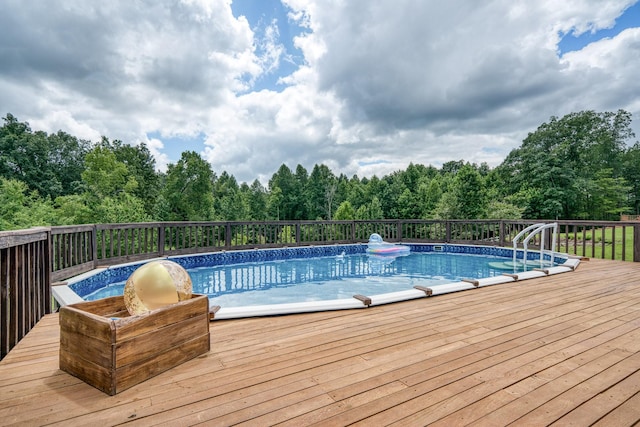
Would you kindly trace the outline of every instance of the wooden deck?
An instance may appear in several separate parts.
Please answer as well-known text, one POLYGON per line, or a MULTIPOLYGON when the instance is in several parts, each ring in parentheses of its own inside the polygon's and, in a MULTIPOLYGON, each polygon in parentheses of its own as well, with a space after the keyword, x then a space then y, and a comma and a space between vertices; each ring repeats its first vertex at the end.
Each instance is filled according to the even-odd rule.
POLYGON ((467 425, 589 425, 614 426, 632 425, 640 421, 640 264, 593 260, 582 263, 576 272, 367 309, 227 321, 211 322, 212 352, 111 397, 58 370, 59 327, 57 314, 46 316, 0 364, 0 424, 5 425, 186 425, 271 425, 280 423, 294 427, 317 423, 325 425, 467 425))

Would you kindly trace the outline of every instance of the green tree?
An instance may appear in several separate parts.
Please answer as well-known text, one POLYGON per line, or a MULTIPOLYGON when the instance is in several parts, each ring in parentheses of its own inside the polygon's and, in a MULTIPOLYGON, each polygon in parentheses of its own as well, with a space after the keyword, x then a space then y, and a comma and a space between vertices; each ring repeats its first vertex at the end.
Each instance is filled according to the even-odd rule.
POLYGON ((629 199, 628 203, 631 213, 636 215, 640 215, 640 143, 637 142, 625 152, 623 156, 623 175, 629 185, 629 199))
POLYGON ((441 178, 438 176, 427 182, 423 181, 419 184, 418 191, 418 195, 420 210, 419 218, 431 218, 436 207, 442 195, 442 189, 440 184, 441 178))
POLYGON ((112 148, 105 144, 99 144, 88 153, 85 158, 85 169, 81 174, 86 191, 78 198, 69 196, 57 198, 56 204, 64 214, 65 222, 72 219, 74 223, 92 222, 99 223, 141 222, 151 220, 151 216, 145 210, 143 201, 134 194, 138 187, 138 182, 130 172, 126 164, 118 160, 112 148), (74 218, 68 214, 74 215, 72 209, 76 209, 74 218), (83 210, 79 205, 85 205, 83 210))
POLYGON ((483 179, 475 166, 468 163, 457 169, 456 174, 450 173, 443 175, 437 185, 435 182, 432 191, 435 194, 431 202, 433 202, 442 187, 447 189, 441 193, 435 206, 430 215, 438 219, 475 219, 484 218, 486 213, 487 203, 486 191, 483 179))
POLYGON ((291 196, 294 200, 294 207, 293 218, 300 220, 308 218, 308 210, 309 204, 306 199, 305 192, 308 185, 308 172, 302 165, 298 164, 296 168, 295 177, 295 184, 294 188, 295 194, 291 196))
POLYGON ((204 160, 199 154, 193 151, 182 152, 181 158, 177 163, 168 165, 165 188, 161 191, 169 209, 169 219, 179 221, 191 221, 212 220, 214 215, 213 204, 213 172, 209 163, 204 160))
POLYGON ((418 195, 406 188, 400 196, 398 197, 397 206, 396 208, 398 213, 397 217, 405 219, 420 218, 421 216, 421 207, 418 201, 418 195))
POLYGON ((369 219, 375 220, 378 219, 384 219, 384 215, 383 213, 382 206, 378 198, 374 196, 370 204, 369 209, 369 219))
POLYGON ((75 194, 57 197, 54 202, 55 210, 58 224, 65 225, 83 224, 103 221, 96 221, 96 218, 94 214, 94 206, 91 206, 85 193, 81 194, 75 194))
POLYGON ((36 191, 30 191, 28 187, 25 183, 18 180, 10 180, 0 177, 0 231, 5 230, 28 228, 35 226, 42 226, 56 224, 56 216, 52 205, 49 199, 41 199, 36 191))
POLYGON ((338 187, 337 182, 333 182, 328 184, 328 185, 325 189, 325 211, 327 214, 328 220, 333 220, 333 207, 335 203, 336 194, 338 187))
POLYGON ((364 186, 360 180, 357 175, 353 175, 349 182, 348 189, 348 193, 346 199, 350 201, 354 207, 359 209, 362 206, 371 201, 366 198, 365 190, 364 186))
POLYGON ((525 201, 524 216, 532 218, 571 218, 583 215, 592 218, 598 215, 593 204, 584 197, 589 197, 589 192, 584 190, 592 187, 597 172, 604 169, 611 169, 613 178, 622 177, 623 155, 627 141, 634 136, 630 126, 631 117, 628 112, 621 110, 615 113, 611 112, 599 113, 592 111, 585 111, 569 114, 561 118, 552 117, 550 121, 539 126, 535 132, 529 134, 520 147, 509 154, 499 169, 500 178, 508 187, 511 194, 521 193, 518 199, 525 201))
POLYGON ((480 174, 473 166, 466 164, 458 172, 455 176, 453 190, 457 204, 456 208, 457 218, 462 219, 474 219, 483 218, 486 210, 486 200, 483 180, 480 174))
POLYGON ((104 223, 117 223, 140 222, 147 222, 151 220, 151 216, 146 212, 143 201, 131 194, 125 192, 113 197, 104 197, 94 209, 94 214, 95 222, 104 223))
POLYGON ((275 188, 279 188, 281 193, 281 198, 279 202, 279 210, 278 215, 280 219, 289 220, 301 219, 300 216, 305 209, 304 205, 305 202, 302 196, 302 189, 300 184, 287 165, 282 164, 276 173, 274 174, 269 182, 269 187, 272 192, 275 188))
POLYGON ((248 190, 248 201, 250 220, 264 220, 268 218, 267 209, 268 194, 266 190, 259 180, 255 179, 248 190))
POLYGON ((380 183, 380 190, 378 194, 379 199, 382 205, 385 218, 402 218, 401 208, 398 204, 399 199, 406 189, 401 173, 395 172, 390 175, 383 178, 380 183))
POLYGON ((85 162, 86 168, 81 175, 84 182, 90 194, 97 199, 114 196, 123 191, 133 191, 138 185, 137 181, 131 176, 127 167, 123 162, 118 161, 114 152, 108 148, 98 145, 86 155, 85 162))
POLYGON ((509 202, 492 199, 488 203, 487 209, 487 213, 485 216, 486 219, 507 219, 516 220, 522 218, 522 209, 515 205, 509 202))
POLYGON ((141 143, 136 146, 125 144, 118 140, 109 142, 104 136, 102 144, 105 144, 115 153, 116 159, 126 165, 130 177, 136 180, 137 186, 131 193, 142 201, 146 212, 150 214, 152 213, 160 192, 160 177, 156 170, 156 164, 153 156, 145 143, 141 143))
POLYGON ((460 169, 464 167, 465 163, 464 160, 460 160, 456 161, 449 161, 443 164, 441 169, 441 173, 444 174, 450 174, 455 175, 460 169))
POLYGON ((308 219, 331 219, 337 188, 337 179, 331 170, 325 164, 317 165, 316 163, 309 177, 305 194, 308 202, 308 219))
POLYGON ((79 191, 80 174, 83 169, 84 157, 88 149, 89 143, 75 138, 63 132, 49 135, 41 131, 33 132, 27 123, 20 122, 10 113, 4 119, 4 124, 0 129, 0 177, 19 180, 25 183, 31 191, 36 190, 40 196, 53 198, 79 191))
POLYGON ((349 201, 345 201, 340 204, 335 213, 334 218, 336 220, 352 220, 356 218, 356 213, 353 207, 349 201))
POLYGON ((51 192, 41 194, 54 198, 61 195, 66 195, 77 194, 82 191, 81 174, 85 167, 84 161, 86 155, 90 149, 90 142, 80 139, 59 130, 57 133, 48 135, 48 146, 49 150, 47 167, 51 169, 56 180, 59 184, 61 189, 59 193, 51 192))
POLYGON ((624 213, 628 213, 630 209, 628 205, 628 196, 630 189, 623 177, 613 177, 613 171, 609 168, 605 168, 596 172, 593 182, 594 182, 592 197, 593 197, 593 211, 595 215, 593 219, 616 220, 624 213))
POLYGON ((249 206, 248 194, 245 193, 248 189, 243 193, 234 176, 224 171, 219 178, 214 180, 213 190, 214 194, 214 210, 218 219, 227 221, 236 220, 242 220, 249 219, 250 216, 248 212, 249 206))
POLYGON ((376 220, 384 218, 381 204, 378 198, 374 196, 371 202, 367 204, 361 205, 357 210, 355 214, 355 219, 362 220, 376 220))
POLYGON ((433 212, 433 217, 436 219, 448 220, 449 219, 457 219, 461 217, 461 215, 458 210, 459 202, 455 193, 453 192, 445 192, 442 196, 438 202, 433 212))
POLYGON ((282 191, 279 187, 274 187, 271 191, 268 196, 267 205, 267 209, 268 213, 271 218, 279 221, 281 219, 280 214, 281 216, 281 207, 283 198, 282 191))
POLYGON ((370 219, 369 216, 369 210, 367 205, 363 204, 356 210, 355 217, 356 220, 366 220, 370 219))

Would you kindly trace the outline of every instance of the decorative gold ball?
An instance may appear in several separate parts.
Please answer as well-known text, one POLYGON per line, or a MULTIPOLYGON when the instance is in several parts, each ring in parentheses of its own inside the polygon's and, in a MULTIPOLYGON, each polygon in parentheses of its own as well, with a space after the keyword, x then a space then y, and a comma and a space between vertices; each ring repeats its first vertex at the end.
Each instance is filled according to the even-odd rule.
POLYGON ((127 309, 131 315, 139 315, 158 308, 191 298, 192 294, 192 284, 190 276, 184 268, 175 262, 164 260, 150 262, 136 269, 126 282, 124 290, 124 301, 127 309))

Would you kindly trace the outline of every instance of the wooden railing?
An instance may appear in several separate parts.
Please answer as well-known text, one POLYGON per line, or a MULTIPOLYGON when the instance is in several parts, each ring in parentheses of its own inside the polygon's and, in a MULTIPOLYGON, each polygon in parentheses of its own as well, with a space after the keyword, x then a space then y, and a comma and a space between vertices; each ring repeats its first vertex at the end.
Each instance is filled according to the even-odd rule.
POLYGON ((55 281, 63 278, 67 278, 90 270, 94 268, 96 259, 95 252, 95 234, 96 226, 90 225, 83 225, 79 226, 51 227, 51 259, 52 263, 51 268, 52 273, 51 280, 55 281))
MULTIPOLYGON (((537 221, 477 220, 376 220, 372 221, 282 221, 260 222, 176 222, 90 225, 65 227, 52 227, 52 280, 57 281, 98 267, 165 256, 239 249, 366 242, 372 233, 378 233, 387 241, 477 244, 511 246, 511 240, 519 231, 537 221)), ((559 221, 560 233, 555 250, 563 253, 616 260, 640 261, 640 222, 559 221)), ((541 245, 538 237, 530 244, 534 247, 541 245)), ((545 246, 550 248, 550 240, 545 246)))
MULTIPOLYGON (((46 313, 51 311, 50 285, 54 285, 65 279, 99 267, 166 256, 227 250, 367 242, 371 233, 378 233, 387 241, 473 244, 511 246, 511 239, 520 231, 537 221, 477 220, 372 220, 368 221, 284 221, 250 222, 169 222, 67 226, 5 232, 0 232, 0 306, 2 326, 1 351, 2 356, 46 313)), ((555 251, 583 256, 640 262, 640 222, 559 221, 560 234, 555 251)), ((538 236, 529 246, 540 246, 538 236)), ((544 246, 550 248, 550 241, 544 246)))
POLYGON ((0 232, 0 359, 4 357, 30 330, 44 315, 52 311, 52 303, 50 289, 50 264, 49 229, 45 228, 5 232, 0 232))

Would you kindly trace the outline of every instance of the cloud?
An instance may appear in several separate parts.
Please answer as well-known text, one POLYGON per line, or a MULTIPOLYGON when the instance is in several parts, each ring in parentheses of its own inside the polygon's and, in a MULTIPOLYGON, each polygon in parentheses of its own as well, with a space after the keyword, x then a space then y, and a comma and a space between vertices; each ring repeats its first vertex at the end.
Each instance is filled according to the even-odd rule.
POLYGON ((193 133, 195 128, 201 127, 211 108, 224 103, 237 91, 246 89, 243 77, 247 75, 259 75, 262 71, 259 60, 254 54, 253 35, 245 18, 233 18, 228 1, 159 2, 155 1, 128 2, 124 1, 88 3, 78 0, 69 0, 26 6, 20 1, 5 2, 0 23, 3 33, 0 49, 3 59, 0 63, 0 82, 19 88, 9 102, 0 101, 0 107, 20 118, 49 117, 41 122, 53 126, 64 126, 66 121, 54 121, 52 110, 81 119, 96 131, 112 137, 134 142, 150 131, 161 130, 163 134, 193 133))
POLYGON ((557 45, 561 33, 589 31, 612 26, 615 20, 632 2, 627 1, 598 3, 578 1, 562 4, 555 2, 419 2, 404 1, 374 2, 365 1, 335 2, 320 8, 316 2, 288 1, 294 9, 293 15, 307 21, 314 32, 298 42, 302 50, 311 57, 320 92, 333 93, 338 101, 331 141, 348 144, 343 152, 357 153, 360 145, 383 152, 389 146, 404 148, 401 163, 406 165, 411 158, 437 162, 444 156, 499 164, 500 156, 486 156, 487 148, 499 147, 503 157, 531 131, 551 116, 582 109, 610 109, 627 108, 637 115, 637 91, 624 89, 625 85, 637 86, 637 81, 626 70, 637 69, 640 61, 627 30, 609 42, 603 40, 600 54, 593 45, 562 59, 558 57, 557 45), (604 51, 611 59, 595 72, 588 60, 603 61, 604 51), (594 87, 601 96, 594 97, 594 87))
POLYGON ((552 23, 544 24, 544 10, 515 11, 508 6, 514 2, 461 2, 383 2, 353 1, 336 3, 319 17, 317 37, 321 37, 326 47, 326 53, 318 61, 317 69, 321 90, 334 91, 347 105, 347 115, 342 118, 349 122, 373 121, 380 131, 429 126, 450 128, 514 105, 521 100, 553 91, 564 83, 560 73, 555 44, 549 42, 550 34, 555 35, 552 23))
POLYGON ((265 28, 264 37, 258 44, 259 50, 263 53, 260 56, 260 63, 262 70, 266 73, 273 73, 279 68, 280 60, 285 54, 285 50, 283 44, 279 42, 280 35, 276 20, 272 20, 272 22, 265 28))
POLYGON ((150 152, 154 157, 156 161, 156 168, 160 170, 166 170, 169 163, 169 159, 167 155, 163 151, 164 145, 160 139, 154 138, 147 138, 145 142, 150 152))
POLYGON ((564 55, 561 62, 566 67, 565 73, 573 78, 578 78, 586 84, 590 83, 588 92, 580 90, 585 88, 581 85, 574 87, 576 100, 583 105, 588 104, 596 98, 602 109, 615 110, 619 108, 625 108, 635 113, 636 121, 640 120, 638 116, 640 112, 640 82, 636 77, 640 60, 640 27, 627 29, 614 38, 608 38, 595 42, 576 52, 570 52, 564 55))
POLYGON ((79 122, 67 111, 60 111, 52 110, 45 118, 33 120, 30 124, 33 128, 38 129, 64 128, 66 132, 81 139, 91 141, 98 141, 101 137, 100 133, 98 132, 85 122, 79 122))
POLYGON ((4 37, 0 38, 0 109, 49 132, 61 129, 90 140, 102 135, 132 143, 147 141, 161 169, 169 162, 170 140, 202 134, 202 152, 219 175, 224 169, 242 181, 267 181, 283 162, 294 168, 299 163, 309 169, 316 163, 325 163, 338 174, 381 175, 406 167, 409 162, 439 165, 447 161, 460 159, 497 165, 525 136, 550 117, 587 109, 599 111, 625 109, 634 114, 636 131, 640 114, 640 84, 635 76, 640 66, 639 28, 629 28, 613 38, 597 41, 580 50, 559 55, 558 43, 563 36, 611 27, 632 1, 511 1, 473 2, 469 1, 349 0, 284 0, 291 24, 306 29, 292 40, 305 58, 294 71, 279 75, 288 56, 276 22, 268 17, 260 27, 252 27, 245 17, 233 17, 230 0, 110 2, 87 3, 80 0, 61 0, 27 6, 16 0, 6 0, 0 22, 4 37), (279 90, 257 89, 256 82, 268 74, 277 76, 282 86, 279 90))

